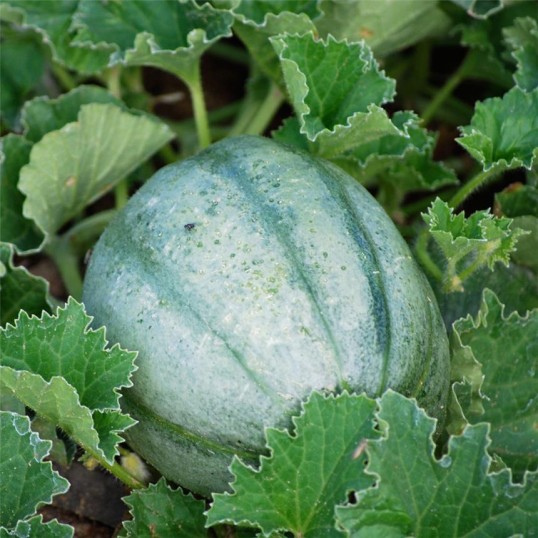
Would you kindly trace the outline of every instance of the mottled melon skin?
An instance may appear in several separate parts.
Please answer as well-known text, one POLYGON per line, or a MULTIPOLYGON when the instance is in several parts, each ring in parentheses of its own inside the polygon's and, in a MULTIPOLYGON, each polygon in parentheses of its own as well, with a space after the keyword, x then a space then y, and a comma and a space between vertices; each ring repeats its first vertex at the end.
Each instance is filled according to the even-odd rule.
POLYGON ((251 462, 264 450, 264 426, 285 427, 311 390, 364 392, 375 397, 390 387, 419 401, 432 416, 442 416, 448 389, 449 359, 447 338, 433 293, 391 220, 370 194, 342 170, 309 154, 260 137, 227 138, 192 158, 162 169, 135 194, 102 236, 93 252, 85 280, 83 300, 96 325, 106 325, 109 339, 139 352, 133 388, 126 392, 122 404, 140 423, 127 433, 131 446, 168 478, 201 495, 226 489, 230 476, 227 468, 234 453, 251 462))

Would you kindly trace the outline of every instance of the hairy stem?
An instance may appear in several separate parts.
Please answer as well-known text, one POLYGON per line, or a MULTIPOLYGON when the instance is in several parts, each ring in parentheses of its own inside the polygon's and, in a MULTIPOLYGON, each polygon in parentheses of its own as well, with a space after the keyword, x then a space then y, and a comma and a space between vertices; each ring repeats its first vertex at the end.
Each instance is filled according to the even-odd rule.
POLYGON ((494 179, 494 178, 500 171, 496 168, 492 168, 490 169, 479 173, 461 186, 447 203, 452 207, 456 208, 462 204, 469 196, 473 192, 484 185, 488 182, 494 179))
POLYGON ((425 270, 436 280, 440 282, 443 280, 443 273, 442 271, 433 260, 430 255, 427 248, 429 237, 429 231, 425 228, 419 233, 415 247, 415 252, 418 259, 425 270))

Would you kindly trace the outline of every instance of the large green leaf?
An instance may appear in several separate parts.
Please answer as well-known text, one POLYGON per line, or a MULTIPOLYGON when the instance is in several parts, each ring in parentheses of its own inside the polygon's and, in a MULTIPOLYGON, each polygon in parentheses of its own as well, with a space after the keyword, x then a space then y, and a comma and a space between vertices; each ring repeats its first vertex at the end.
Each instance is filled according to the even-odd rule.
POLYGON ((538 438, 536 434, 536 424, 538 420, 538 374, 536 370, 538 353, 538 308, 522 316, 515 313, 505 316, 503 307, 493 292, 486 289, 480 310, 475 320, 470 317, 457 321, 454 325, 455 344, 454 349, 453 379, 458 382, 454 387, 464 415, 470 423, 489 422, 491 426, 491 451, 498 455, 521 476, 525 469, 535 469, 538 465, 538 438))
POLYGON ((312 34, 300 35, 281 35, 270 40, 279 56, 288 92, 299 122, 301 131, 309 140, 318 144, 319 148, 317 152, 324 156, 329 157, 349 151, 358 145, 388 134, 397 134, 398 130, 380 106, 393 98, 396 83, 380 72, 370 49, 363 44, 337 41, 329 35, 328 41, 316 40, 312 34))
POLYGON ((34 220, 46 234, 53 234, 65 223, 75 216, 87 205, 101 196, 146 160, 173 136, 169 128, 163 123, 149 116, 135 116, 114 105, 93 103, 81 107, 77 122, 67 124, 59 130, 48 133, 33 147, 29 163, 21 169, 19 187, 27 197, 24 207, 24 215, 34 220))
POLYGON ((105 348, 104 328, 96 331, 88 329, 91 319, 85 314, 83 306, 70 298, 65 308, 59 308, 55 317, 44 313, 42 318, 30 318, 23 311, 15 324, 0 330, 0 341, 2 349, 0 386, 50 422, 59 426, 85 448, 99 455, 108 462, 112 463, 121 439, 118 434, 132 425, 134 421, 120 412, 119 401, 121 387, 131 386, 130 375, 134 369, 133 362, 135 354, 115 346, 110 349, 105 348))
POLYGON ((207 538, 204 513, 205 509, 205 502, 194 498, 189 494, 185 494, 179 489, 173 489, 166 484, 165 480, 161 479, 156 484, 152 484, 146 489, 136 491, 123 499, 130 509, 133 519, 123 523, 127 532, 127 536, 135 538, 146 536, 150 528, 154 536, 173 536, 179 538, 207 538))
POLYGON ((40 34, 44 43, 50 47, 54 59, 68 67, 83 73, 94 73, 101 70, 108 64, 108 54, 96 47, 92 49, 84 49, 73 45, 72 41, 75 35, 72 27, 74 15, 79 7, 80 0, 0 0, 0 13, 3 17, 19 24, 23 27, 32 29, 40 34))
POLYGON ((18 316, 20 311, 23 310, 30 315, 41 315, 43 310, 50 311, 50 305, 48 301, 48 282, 42 278, 31 274, 24 268, 13 264, 14 251, 11 245, 0 242, 0 325, 4 326, 8 323, 13 323, 18 316))
POLYGON ((319 34, 325 38, 330 34, 338 39, 346 39, 353 42, 364 40, 373 50, 377 56, 383 56, 407 47, 429 36, 438 36, 447 32, 450 27, 450 19, 439 6, 436 2, 431 2, 420 0, 399 0, 395 2, 391 0, 357 0, 346 2, 335 2, 331 0, 321 0, 320 5, 323 16, 315 21, 319 34))
POLYGON ((259 471, 249 467, 236 458, 230 468, 236 479, 232 484, 233 493, 215 494, 212 506, 207 515, 209 525, 225 522, 251 527, 259 527, 265 535, 282 530, 292 531, 297 536, 342 536, 335 528, 334 515, 334 505, 344 501, 350 490, 365 487, 371 483, 371 479, 363 475, 364 461, 363 446, 368 440, 376 438, 377 434, 373 427, 373 413, 376 402, 364 396, 325 396, 314 392, 304 406, 303 414, 294 420, 295 431, 291 434, 286 431, 266 429, 267 446, 271 451, 271 457, 262 457, 259 471))
POLYGON ((488 472, 491 460, 485 451, 489 442, 488 425, 483 423, 466 427, 461 436, 451 437, 448 444, 448 453, 439 459, 434 456, 435 447, 432 438, 436 425, 414 402, 389 390, 380 400, 379 425, 383 436, 378 440, 370 441, 366 448, 368 461, 366 472, 376 481, 374 486, 357 491, 355 504, 336 508, 337 517, 349 536, 356 538, 413 536, 417 538, 429 538, 433 536, 467 537, 530 536, 538 526, 538 475, 528 473, 524 484, 513 484, 508 469, 495 473, 488 472))
POLYGON ((487 171, 494 167, 500 170, 524 167, 531 170, 538 153, 538 89, 527 93, 516 86, 501 98, 492 98, 476 104, 475 112, 471 120, 471 125, 461 128, 462 136, 456 140, 476 159, 482 164, 483 169, 487 171))
POLYGON ((120 63, 127 65, 149 65, 166 70, 190 83, 197 75, 199 58, 207 48, 222 37, 230 36, 233 17, 230 12, 215 9, 208 3, 200 5, 191 0, 163 0, 149 4, 144 0, 132 0, 128 2, 113 2, 89 0, 81 0, 73 24, 78 30, 75 43, 81 46, 97 47, 108 50, 111 64, 120 63))
POLYGON ((67 491, 69 485, 67 481, 54 471, 50 462, 44 460, 49 453, 51 443, 40 439, 38 435, 31 431, 28 417, 0 410, 0 430, 1 434, 0 453, 0 527, 7 529, 15 528, 18 521, 34 514, 38 506, 42 503, 50 503, 53 496, 67 491))
POLYGON ((29 162, 32 144, 22 136, 9 134, 1 139, 0 184, 0 241, 14 244, 20 253, 38 250, 43 241, 43 236, 32 221, 27 219, 23 215, 23 208, 24 196, 18 189, 19 176, 21 168, 29 162))

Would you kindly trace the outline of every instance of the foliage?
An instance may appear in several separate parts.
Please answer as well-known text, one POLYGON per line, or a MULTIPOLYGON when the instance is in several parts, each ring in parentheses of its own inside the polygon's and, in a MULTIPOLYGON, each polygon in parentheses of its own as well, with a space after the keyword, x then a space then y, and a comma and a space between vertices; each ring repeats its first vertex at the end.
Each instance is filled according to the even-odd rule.
POLYGON ((46 458, 68 462, 75 441, 89 464, 96 461, 134 490, 125 500, 134 518, 124 524, 124 536, 166 535, 299 536, 492 536, 527 535, 538 526, 536 419, 538 196, 538 21, 535 3, 467 0, 446 2, 386 1, 161 0, 148 11, 146 1, 112 2, 89 0, 0 0, 2 39, 0 105, 2 132, 0 186, 1 379, 0 411, 1 536, 72 536, 73 529, 56 521, 45 523, 36 510, 68 487, 46 458), (232 492, 214 496, 211 506, 161 481, 147 487, 118 459, 124 432, 134 421, 120 410, 120 391, 129 386, 136 354, 106 343, 104 329, 93 329, 80 301, 83 261, 98 237, 140 182, 164 164, 184 158, 220 138, 245 133, 267 135, 333 161, 370 189, 409 240, 437 295, 452 342, 452 386, 448 423, 435 425, 413 401, 391 392, 374 401, 358 395, 311 395, 289 431, 266 431, 268 454, 256 469, 234 459, 232 492), (224 88, 201 87, 208 73, 203 61, 225 62, 234 77, 249 72, 244 96, 207 111, 206 100, 224 88), (48 281, 35 274, 36 261, 53 261, 68 294, 53 296, 48 281), (147 89, 147 74, 165 71, 181 81, 173 92, 155 96, 147 89), (177 102, 189 95, 193 117, 166 115, 158 105, 177 102))

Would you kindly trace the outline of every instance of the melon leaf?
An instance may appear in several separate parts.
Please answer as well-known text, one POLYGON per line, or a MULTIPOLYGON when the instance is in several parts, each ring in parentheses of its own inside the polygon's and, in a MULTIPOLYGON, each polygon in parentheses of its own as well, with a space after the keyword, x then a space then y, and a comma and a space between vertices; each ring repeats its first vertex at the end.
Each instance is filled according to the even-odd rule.
POLYGON ((297 34, 303 34, 316 31, 312 20, 319 16, 317 1, 307 0, 276 1, 256 0, 237 2, 226 0, 219 0, 217 5, 222 6, 229 5, 235 18, 234 31, 244 43, 250 54, 265 74, 275 81, 281 82, 282 75, 277 55, 270 42, 271 37, 282 35, 297 34))
POLYGON ((527 536, 538 524, 538 474, 527 473, 523 484, 512 483, 509 469, 494 474, 489 471, 491 460, 486 451, 489 442, 488 425, 483 423, 467 427, 460 436, 450 438, 447 454, 438 460, 434 455, 435 446, 432 439, 435 428, 435 420, 430 418, 410 400, 389 390, 380 400, 380 410, 377 414, 383 437, 368 443, 366 472, 375 482, 374 486, 356 492, 356 503, 336 507, 337 519, 349 537, 364 538, 374 536, 414 536, 418 538, 438 535, 441 528, 444 536, 527 536))
POLYGON ((145 1, 135 0, 127 2, 96 2, 92 0, 80 0, 73 24, 78 31, 74 44, 84 47, 91 47, 105 50, 109 56, 109 65, 120 63, 127 65, 144 65, 156 67, 170 72, 190 83, 197 76, 199 60, 204 51, 220 38, 231 35, 230 29, 233 19, 231 13, 215 9, 208 3, 200 5, 191 0, 165 0, 153 3, 149 10, 145 1))
POLYGON ((24 195, 18 189, 18 185, 20 169, 29 162, 32 144, 22 136, 9 134, 1 139, 0 184, 0 241, 15 245, 19 253, 30 253, 39 249, 43 241, 43 236, 38 230, 35 223, 23 216, 24 195))
POLYGON ((13 130, 17 130, 19 123, 19 112, 26 99, 32 95, 44 74, 46 65, 44 49, 39 43, 36 35, 32 32, 23 32, 11 29, 6 25, 2 25, 2 53, 0 57, 0 71, 2 75, 0 79, 0 111, 2 123, 8 126, 13 130), (25 65, 25 69, 20 69, 21 65, 25 65))
POLYGON ((40 0, 3 0, 0 4, 0 17, 5 20, 9 20, 39 33, 44 43, 50 47, 54 59, 70 68, 82 73, 95 73, 106 67, 108 56, 107 52, 97 49, 84 49, 73 45, 74 32, 72 27, 74 15, 79 7, 80 0, 48 0, 44 2, 40 0))
POLYGON ((135 116, 111 104, 92 103, 81 107, 77 122, 65 124, 61 129, 48 133, 33 147, 29 163, 22 168, 20 174, 19 188, 27 197, 23 208, 25 216, 33 219, 46 234, 53 234, 64 224, 80 212, 87 204, 100 197, 147 159, 173 136, 169 128, 159 120, 146 116, 135 116))
POLYGON ((135 353, 125 351, 117 346, 105 349, 104 328, 96 331, 87 328, 91 320, 86 314, 82 306, 71 298, 64 308, 59 308, 55 316, 44 313, 41 318, 31 317, 22 312, 14 324, 0 330, 0 339, 2 350, 0 386, 48 421, 60 427, 82 446, 111 465, 117 452, 117 446, 122 440, 119 434, 134 423, 131 418, 121 413, 119 405, 119 388, 131 386, 130 376, 134 369, 133 362, 135 353))
POLYGON ((260 470, 256 470, 244 464, 237 457, 230 468, 236 479, 231 485, 233 493, 215 494, 213 504, 207 514, 208 525, 227 522, 243 526, 260 528, 265 536, 278 531, 290 531, 299 536, 342 536, 335 528, 334 505, 344 501, 350 490, 368 486, 372 480, 363 475, 364 455, 361 449, 367 441, 377 437, 373 424, 373 413, 376 402, 364 396, 351 396, 346 393, 339 396, 324 396, 315 391, 304 405, 302 414, 294 420, 295 431, 291 434, 286 431, 266 429, 267 446, 271 451, 270 457, 262 457, 260 470))
POLYGON ((42 515, 38 515, 25 520, 19 520, 13 530, 7 530, 0 527, 0 538, 14 537, 16 538, 27 537, 52 538, 71 538, 74 534, 74 530, 71 526, 59 523, 56 519, 44 523, 42 515))
POLYGON ((326 157, 351 150, 357 143, 357 134, 360 133, 360 142, 364 143, 386 134, 397 134, 398 130, 392 123, 387 114, 380 106, 392 100, 395 90, 395 81, 386 77, 379 69, 370 49, 364 43, 350 43, 338 41, 330 35, 326 41, 318 40, 311 33, 303 35, 283 35, 270 39, 279 56, 288 92, 300 124, 301 130, 309 140, 319 145, 319 153, 326 157))
POLYGON ((519 88, 527 91, 531 91, 538 88, 538 22, 534 19, 529 17, 515 19, 513 26, 504 29, 503 31, 506 41, 511 49, 511 53, 517 64, 517 70, 513 77, 519 88))
POLYGON ((538 442, 535 425, 538 418, 538 375, 537 371, 538 343, 536 336, 538 332, 538 308, 522 316, 514 312, 506 317, 504 307, 493 292, 486 290, 483 296, 481 308, 474 320, 470 316, 454 323, 453 366, 452 377, 455 382, 453 390, 465 419, 471 423, 486 422, 491 423, 491 442, 490 451, 500 457, 520 478, 525 470, 535 470, 538 466, 538 442))
POLYGON ((0 527, 4 532, 17 526, 17 522, 33 515, 40 503, 50 503, 53 496, 66 492, 68 488, 68 482, 52 469, 50 461, 43 461, 49 454, 51 443, 40 439, 38 435, 31 431, 28 417, 5 411, 0 411, 0 426, 1 432, 0 459, 0 527))
POLYGON ((161 478, 156 484, 151 484, 148 488, 135 491, 123 499, 129 508, 134 520, 124 521, 125 536, 132 537, 144 536, 148 529, 156 536, 170 536, 192 538, 207 538, 204 513, 206 502, 194 498, 192 495, 183 493, 180 489, 173 489, 167 485, 165 480, 161 478))
POLYGON ((19 316, 19 311, 24 310, 30 315, 40 315, 43 310, 50 312, 50 304, 48 300, 48 282, 42 278, 31 274, 24 267, 14 266, 13 261, 14 250, 11 244, 0 243, 0 325, 4 327, 7 323, 11 323, 19 316))
POLYGON ((478 211, 466 218, 463 212, 454 215, 453 209, 445 202, 437 198, 422 217, 429 227, 430 234, 445 258, 445 265, 442 272, 442 278, 446 292, 463 291, 463 282, 479 269, 487 265, 492 270, 496 262, 501 262, 506 266, 509 262, 511 253, 514 249, 518 239, 524 232, 519 229, 511 229, 512 220, 504 217, 496 218, 487 211, 478 211))
POLYGON ((45 96, 35 98, 27 102, 22 112, 21 122, 24 127, 24 135, 26 139, 34 143, 38 142, 48 133, 60 129, 69 123, 77 121, 82 106, 90 103, 113 104, 125 110, 125 104, 102 87, 89 85, 81 85, 69 92, 61 95, 55 99, 51 99, 45 96))
POLYGON ((376 57, 384 56, 407 47, 429 36, 441 37, 450 27, 450 19, 436 2, 417 2, 413 0, 399 0, 395 3, 391 0, 378 0, 374 2, 367 0, 356 0, 352 2, 336 2, 329 0, 321 0, 320 5, 323 16, 315 21, 319 33, 324 39, 330 34, 339 39, 346 39, 351 42, 357 42, 363 40, 374 50, 376 57))
POLYGON ((498 171, 522 167, 531 170, 538 155, 538 116, 536 112, 538 108, 538 88, 531 92, 527 93, 515 86, 501 98, 495 97, 476 104, 474 114, 469 125, 461 128, 462 136, 456 140, 481 164, 485 172, 494 168, 498 171))

